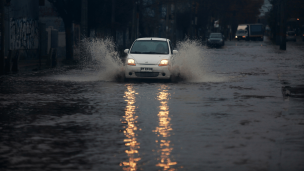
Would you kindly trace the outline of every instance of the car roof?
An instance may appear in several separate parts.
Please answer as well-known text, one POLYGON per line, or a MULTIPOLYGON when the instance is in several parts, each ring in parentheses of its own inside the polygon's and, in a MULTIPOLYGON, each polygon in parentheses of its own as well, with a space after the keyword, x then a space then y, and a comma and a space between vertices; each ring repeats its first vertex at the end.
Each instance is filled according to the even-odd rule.
POLYGON ((135 40, 152 40, 165 41, 170 40, 165 38, 151 37, 147 37, 143 38, 139 38, 135 40))

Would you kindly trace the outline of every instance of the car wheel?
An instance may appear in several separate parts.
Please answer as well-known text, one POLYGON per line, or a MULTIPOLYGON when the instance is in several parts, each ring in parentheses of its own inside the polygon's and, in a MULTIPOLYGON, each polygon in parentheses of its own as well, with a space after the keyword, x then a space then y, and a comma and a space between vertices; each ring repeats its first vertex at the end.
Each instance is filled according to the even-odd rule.
POLYGON ((118 74, 115 76, 115 80, 119 82, 125 82, 126 78, 125 79, 125 74, 123 73, 124 74, 120 73, 122 74, 118 74))
POLYGON ((170 77, 170 81, 173 83, 177 83, 178 82, 177 79, 178 81, 177 77, 178 76, 172 75, 170 77))
POLYGON ((172 68, 172 69, 170 77, 170 81, 173 83, 177 83, 178 82, 178 78, 180 78, 180 68, 177 66, 173 67, 172 68))

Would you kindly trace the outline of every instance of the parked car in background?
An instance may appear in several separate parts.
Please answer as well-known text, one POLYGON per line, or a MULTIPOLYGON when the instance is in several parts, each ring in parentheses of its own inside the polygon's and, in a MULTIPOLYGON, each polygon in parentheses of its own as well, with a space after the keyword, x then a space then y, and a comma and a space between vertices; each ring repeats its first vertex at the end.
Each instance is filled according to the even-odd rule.
POLYGON ((292 41, 296 42, 296 35, 295 31, 288 31, 286 34, 286 41, 292 41))
POLYGON ((224 46, 225 42, 224 40, 224 36, 220 33, 211 33, 207 40, 207 46, 224 46))

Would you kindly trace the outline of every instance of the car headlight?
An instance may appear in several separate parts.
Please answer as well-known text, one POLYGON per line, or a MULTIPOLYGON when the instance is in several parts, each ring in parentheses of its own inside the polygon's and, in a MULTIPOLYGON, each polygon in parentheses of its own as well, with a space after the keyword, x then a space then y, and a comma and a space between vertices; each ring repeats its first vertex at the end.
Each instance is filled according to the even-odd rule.
POLYGON ((136 66, 135 61, 134 59, 128 59, 128 65, 136 66))
POLYGON ((169 62, 170 61, 163 59, 165 60, 161 60, 159 66, 167 66, 169 62))
POLYGON ((238 38, 238 36, 235 36, 235 38, 238 38))

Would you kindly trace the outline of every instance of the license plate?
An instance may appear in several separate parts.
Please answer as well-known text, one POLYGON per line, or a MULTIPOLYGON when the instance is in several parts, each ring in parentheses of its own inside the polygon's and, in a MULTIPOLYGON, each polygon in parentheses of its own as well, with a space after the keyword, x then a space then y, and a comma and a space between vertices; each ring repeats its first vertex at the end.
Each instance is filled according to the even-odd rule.
POLYGON ((141 70, 141 72, 153 72, 153 68, 146 68, 142 67, 141 70))

